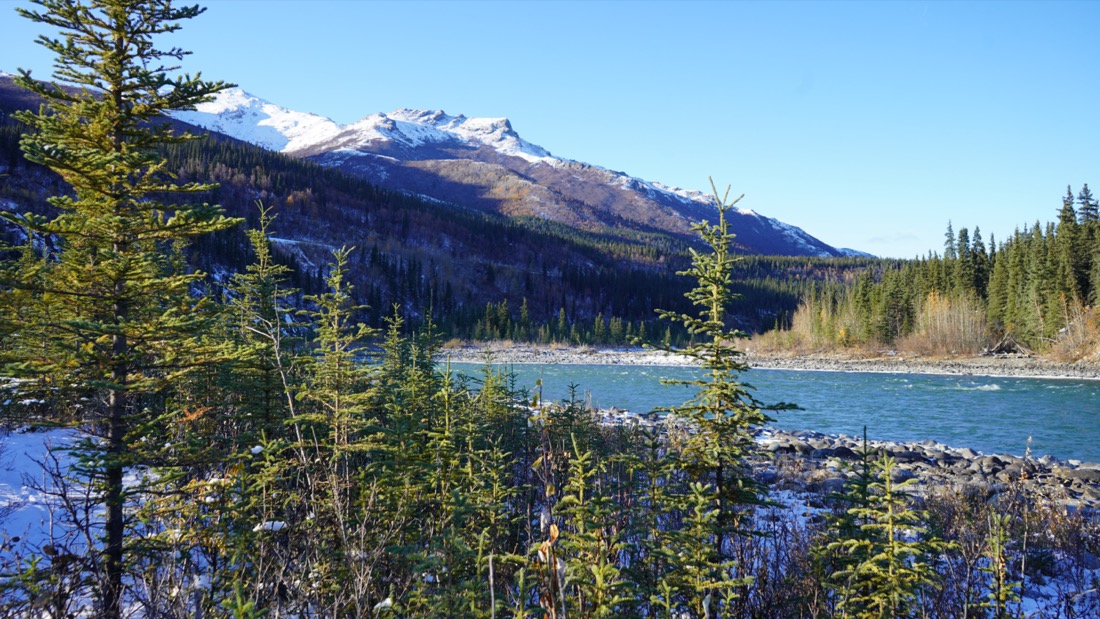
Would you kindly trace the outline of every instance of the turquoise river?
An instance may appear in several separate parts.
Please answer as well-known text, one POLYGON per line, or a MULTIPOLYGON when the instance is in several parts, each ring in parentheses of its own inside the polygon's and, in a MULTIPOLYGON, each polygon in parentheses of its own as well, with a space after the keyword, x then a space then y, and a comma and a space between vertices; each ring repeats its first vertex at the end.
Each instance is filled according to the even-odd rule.
MULTIPOLYGON (((1100 462, 1100 381, 1090 380, 775 370, 754 369, 742 374, 742 380, 753 386, 756 398, 764 402, 791 401, 805 410, 775 413, 775 427, 859 436, 866 424, 870 438, 904 442, 930 439, 955 447, 968 447, 988 453, 1024 454, 1031 437, 1031 455, 1100 462)), ((539 364, 517 364, 501 368, 515 373, 516 386, 533 390, 538 379, 542 380, 544 401, 566 399, 570 383, 577 387, 577 393, 599 407, 618 407, 638 414, 684 402, 691 394, 686 387, 662 385, 661 378, 690 378, 696 371, 690 368, 658 366, 539 364)), ((455 372, 478 377, 483 366, 458 362, 452 366, 455 372)))

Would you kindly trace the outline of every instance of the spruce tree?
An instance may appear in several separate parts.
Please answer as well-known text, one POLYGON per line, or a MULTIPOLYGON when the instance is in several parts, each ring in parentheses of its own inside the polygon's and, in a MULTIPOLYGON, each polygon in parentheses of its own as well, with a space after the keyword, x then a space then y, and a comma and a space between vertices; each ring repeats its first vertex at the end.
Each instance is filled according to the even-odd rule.
POLYGON ((1086 224, 1093 221, 1100 219, 1100 210, 1097 199, 1093 196, 1086 182, 1083 186, 1077 197, 1077 202, 1079 206, 1078 212, 1082 224, 1086 224))
POLYGON ((918 604, 921 591, 933 585, 935 570, 930 560, 935 554, 944 552, 949 546, 937 537, 924 535, 926 515, 911 509, 910 500, 904 489, 913 482, 894 483, 895 460, 885 454, 875 465, 875 480, 867 486, 861 483, 851 486, 853 507, 849 508, 849 515, 858 525, 858 529, 838 529, 838 539, 827 546, 829 550, 848 555, 848 565, 834 573, 833 578, 841 597, 838 604, 842 616, 860 619, 891 619, 921 616, 918 604))
POLYGON ((982 605, 991 611, 992 619, 1008 619, 1011 615, 1008 609, 1010 602, 1020 602, 1019 591, 1023 583, 1010 581, 1010 562, 1008 548, 1011 539, 1009 532, 1011 521, 1011 515, 992 512, 988 515, 989 527, 985 542, 986 565, 979 569, 989 575, 989 591, 987 595, 988 602, 982 605))
POLYGON ((592 451, 581 451, 573 437, 573 456, 570 460, 568 480, 564 488, 564 495, 555 508, 555 512, 561 516, 567 528, 561 543, 562 557, 565 561, 568 587, 575 600, 570 609, 570 616, 592 618, 621 616, 623 605, 630 599, 624 596, 626 585, 617 562, 623 543, 612 516, 623 507, 614 504, 596 483, 606 474, 603 463, 595 462, 592 451))
POLYGON ((84 404, 80 415, 94 435, 76 450, 80 470, 104 502, 103 555, 91 557, 97 584, 94 593, 100 617, 119 618, 131 545, 125 539, 133 524, 123 509, 130 498, 143 491, 142 484, 123 486, 123 473, 134 466, 171 461, 158 447, 157 433, 177 412, 165 397, 182 374, 198 364, 195 335, 204 327, 206 301, 192 298, 189 291, 203 274, 180 272, 165 255, 171 244, 234 225, 218 208, 207 204, 161 202, 166 195, 207 191, 211 185, 174 183, 157 148, 194 137, 174 132, 162 119, 167 111, 190 108, 228 85, 179 74, 176 63, 188 52, 157 47, 157 40, 204 10, 197 6, 177 7, 167 1, 107 0, 37 0, 40 9, 16 9, 24 18, 58 29, 60 37, 39 36, 38 42, 56 55, 54 78, 72 86, 39 83, 24 69, 15 81, 44 100, 42 110, 15 115, 33 129, 20 142, 27 159, 55 170, 74 192, 49 199, 60 214, 53 220, 27 214, 17 223, 34 234, 56 238, 58 249, 33 280, 9 272, 7 281, 33 291, 39 303, 61 300, 49 324, 25 323, 18 327, 29 334, 37 330, 50 345, 50 354, 29 356, 19 369, 24 375, 53 376, 59 385, 80 385, 70 397, 71 407, 91 391, 96 405, 84 404))
MULTIPOLYGON (((865 425, 863 433, 863 446, 859 453, 860 459, 853 471, 854 475, 847 480, 842 492, 829 495, 843 506, 839 513, 827 514, 828 527, 824 533, 824 542, 813 549, 814 558, 824 574, 847 573, 869 558, 867 544, 875 539, 872 531, 863 527, 870 522, 863 511, 870 506, 871 487, 876 481, 871 459, 872 453, 867 444, 867 431, 865 425)), ((859 584, 831 576, 823 585, 836 592, 839 602, 847 599, 859 590, 859 584)))
MULTIPOLYGON (((739 374, 749 368, 732 342, 744 334, 727 326, 726 317, 727 307, 735 297, 731 290, 735 258, 730 250, 733 237, 726 214, 742 197, 729 201, 729 188, 722 197, 711 180, 717 212, 717 223, 701 222, 692 225, 710 251, 706 253, 691 249, 692 267, 678 274, 693 278, 697 285, 684 295, 699 309, 695 315, 664 310, 657 311, 661 318, 683 324, 689 334, 699 343, 675 352, 688 358, 703 369, 702 376, 696 380, 668 381, 697 388, 694 399, 668 412, 688 421, 695 431, 686 433, 675 448, 679 451, 679 465, 692 477, 691 496, 682 498, 690 503, 689 510, 699 518, 693 531, 698 534, 705 530, 714 553, 709 559, 714 565, 725 566, 729 561, 729 536, 745 532, 740 521, 746 506, 762 504, 765 489, 751 476, 746 460, 756 449, 753 431, 770 420, 763 407, 749 392, 750 387, 739 381, 739 374), (706 506, 708 496, 713 503, 713 518, 706 506)), ((717 596, 708 596, 707 612, 718 606, 717 596)), ((702 540, 683 543, 689 546, 702 540)), ((783 405, 771 408, 790 408, 783 405)))
POLYGON ((960 228, 957 237, 956 259, 954 273, 955 279, 954 288, 956 295, 963 296, 975 294, 974 286, 976 273, 968 228, 960 228))
POLYGON ((1081 252, 1081 232, 1072 200, 1063 199, 1063 206, 1059 213, 1059 219, 1057 227, 1056 252, 1058 275, 1058 284, 1061 291, 1071 298, 1080 298, 1082 292, 1087 286, 1086 256, 1081 252))
POLYGON ((274 218, 270 208, 259 204, 259 226, 246 232, 256 259, 241 273, 234 273, 227 287, 230 323, 226 326, 236 347, 233 363, 227 365, 224 380, 226 389, 239 401, 237 425, 242 434, 241 439, 251 446, 255 440, 274 438, 288 417, 290 346, 292 340, 287 332, 287 321, 290 317, 291 298, 298 292, 286 284, 291 272, 290 268, 275 261, 271 252, 268 230, 274 218))
POLYGON ((949 261, 955 260, 957 256, 956 243, 956 237, 950 220, 944 236, 945 237, 944 246, 944 260, 949 261))
POLYGON ((1080 220, 1082 225, 1077 240, 1076 259, 1079 266, 1078 274, 1086 297, 1094 304, 1100 304, 1100 207, 1086 184, 1078 195, 1079 213, 1080 220))

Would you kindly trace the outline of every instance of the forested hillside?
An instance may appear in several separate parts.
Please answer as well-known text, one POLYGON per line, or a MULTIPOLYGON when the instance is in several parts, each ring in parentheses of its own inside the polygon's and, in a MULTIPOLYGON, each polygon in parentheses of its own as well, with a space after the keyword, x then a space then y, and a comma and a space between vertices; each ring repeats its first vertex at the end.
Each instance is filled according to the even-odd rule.
MULTIPOLYGON (((270 230, 276 258, 292 268, 292 283, 307 294, 320 291, 330 250, 345 246, 356 248, 349 258, 348 275, 367 324, 378 328, 398 304, 413 327, 431 310, 437 327, 447 336, 482 339, 503 338, 548 342, 622 343, 640 334, 662 338, 669 325, 657 326, 653 307, 684 308, 685 283, 674 274, 688 265, 687 243, 672 235, 619 228, 614 235, 587 232, 542 218, 506 218, 455 203, 442 203, 379 188, 357 177, 211 133, 208 138, 164 147, 163 153, 181 182, 204 179, 219 186, 189 199, 220 203, 228 214, 246 219, 246 226, 196 239, 187 251, 192 265, 217 277, 242 269, 252 258, 243 230, 256 225, 261 202, 275 215, 270 230)), ((749 331, 768 329, 792 314, 800 297, 823 281, 848 279, 875 260, 862 258, 755 257, 738 267, 736 290, 744 295, 731 308, 740 326, 749 331)), ((48 212, 45 197, 66 191, 55 174, 25 161, 17 143, 27 128, 10 116, 15 110, 33 107, 34 98, 0 76, 0 197, 8 211, 48 212)), ((684 334, 674 327, 668 335, 680 339, 684 334)), ((9 227, 9 240, 19 235, 9 227)))

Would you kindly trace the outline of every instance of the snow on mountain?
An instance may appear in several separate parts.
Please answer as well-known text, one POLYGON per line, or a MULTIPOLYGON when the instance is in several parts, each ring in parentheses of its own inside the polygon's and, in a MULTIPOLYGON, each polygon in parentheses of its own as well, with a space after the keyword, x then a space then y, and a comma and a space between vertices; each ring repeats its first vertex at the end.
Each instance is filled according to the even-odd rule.
POLYGON ((503 154, 522 158, 532 163, 554 159, 549 152, 520 138, 506 118, 468 118, 462 115, 451 116, 440 110, 431 111, 404 109, 370 115, 348 126, 342 126, 330 119, 313 114, 291 111, 254 96, 237 87, 218 92, 212 101, 198 105, 194 111, 174 112, 174 118, 272 150, 291 153, 324 143, 337 149, 352 149, 361 148, 376 140, 396 142, 413 148, 426 144, 443 144, 457 142, 469 145, 486 145, 503 154))
MULTIPOLYGON (((575 167, 596 172, 603 182, 672 208, 678 220, 693 221, 713 207, 713 197, 708 193, 668 186, 597 166, 553 156, 549 151, 520 137, 507 118, 469 118, 463 115, 451 116, 440 110, 399 109, 388 113, 375 113, 347 126, 318 115, 288 110, 235 88, 219 92, 212 101, 198 105, 194 111, 176 112, 174 118, 269 149, 299 156, 325 156, 323 165, 340 166, 353 161, 358 174, 368 170, 376 180, 385 180, 389 174, 385 161, 396 164, 408 157, 415 159, 449 157, 454 147, 478 150, 484 146, 501 155, 520 159, 526 164, 508 165, 516 174, 536 174, 537 166, 545 165, 560 169, 575 167)), ((857 255, 861 252, 836 250, 796 227, 747 209, 737 209, 737 214, 754 223, 756 229, 786 239, 788 248, 809 255, 857 255)))
MULTIPOLYGON (((575 162, 553 156, 549 151, 520 137, 507 118, 469 118, 463 115, 451 116, 440 110, 418 110, 405 108, 386 113, 372 114, 350 125, 342 126, 323 116, 289 110, 252 95, 238 87, 218 92, 212 101, 198 105, 194 111, 174 112, 173 118, 207 129, 219 132, 270 150, 293 153, 323 146, 326 152, 341 151, 347 154, 364 149, 374 142, 392 142, 412 149, 428 144, 446 145, 456 143, 470 146, 487 145, 501 154, 520 158, 528 162, 555 165, 575 162)), ((702 192, 672 187, 607 170, 618 178, 620 186, 648 193, 659 193, 686 203, 711 204, 711 196, 702 192)))
MULTIPOLYGON (((487 146, 502 154, 521 158, 531 163, 558 161, 549 152, 520 138, 507 119, 469 118, 462 115, 451 116, 440 110, 428 111, 422 110, 401 109, 388 113, 372 114, 344 128, 338 134, 328 137, 323 145, 326 150, 357 150, 366 148, 375 142, 391 142, 410 148, 417 148, 426 145, 441 145, 456 144, 475 147, 482 145, 487 146)), ((287 153, 320 144, 319 143, 284 149, 287 153)))
POLYGON ((738 209, 743 214, 749 214, 765 221, 770 227, 779 232, 788 239, 791 243, 804 249, 808 255, 830 255, 821 251, 820 242, 807 234, 799 228, 770 217, 762 216, 748 209, 738 209))
POLYGON ((875 258, 874 254, 862 251, 849 248, 837 248, 841 255, 847 257, 852 257, 875 258))
POLYGON ((270 150, 291 151, 328 139, 340 132, 342 127, 330 119, 315 114, 292 111, 256 97, 237 87, 219 92, 211 101, 197 105, 194 111, 179 111, 172 114, 175 119, 225 134, 270 150))
POLYGON ((463 115, 450 116, 440 110, 432 111, 401 109, 387 115, 396 121, 403 130, 424 131, 430 134, 434 131, 440 133, 442 138, 432 141, 444 141, 454 136, 469 143, 480 143, 491 147, 503 154, 519 157, 530 162, 557 160, 549 151, 523 140, 514 130, 509 120, 505 118, 468 118, 463 115))
POLYGON ((658 182, 650 181, 648 183, 658 190, 667 194, 678 197, 682 200, 710 204, 713 200, 711 195, 697 190, 691 190, 665 185, 658 182))

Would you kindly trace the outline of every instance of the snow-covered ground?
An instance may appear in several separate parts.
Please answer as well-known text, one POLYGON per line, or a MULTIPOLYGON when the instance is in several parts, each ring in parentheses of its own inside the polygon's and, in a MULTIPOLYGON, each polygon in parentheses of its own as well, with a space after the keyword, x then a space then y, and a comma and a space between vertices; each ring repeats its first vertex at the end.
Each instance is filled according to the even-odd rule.
POLYGON ((19 547, 36 548, 49 539, 51 530, 58 525, 53 521, 50 508, 52 501, 43 488, 49 488, 49 480, 45 478, 43 465, 47 460, 51 448, 56 449, 71 445, 78 438, 74 430, 35 431, 26 426, 10 431, 0 431, 0 540, 7 539, 8 545, 15 549, 19 547), (11 543, 12 538, 19 538, 18 542, 11 543))

